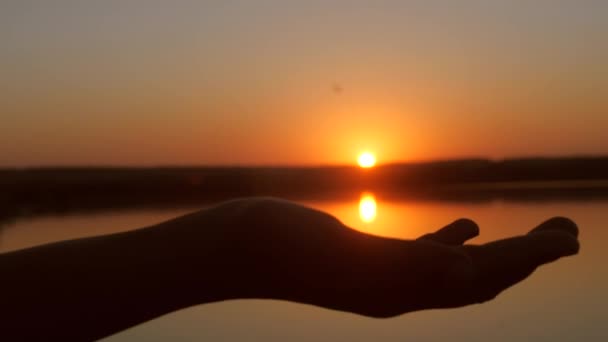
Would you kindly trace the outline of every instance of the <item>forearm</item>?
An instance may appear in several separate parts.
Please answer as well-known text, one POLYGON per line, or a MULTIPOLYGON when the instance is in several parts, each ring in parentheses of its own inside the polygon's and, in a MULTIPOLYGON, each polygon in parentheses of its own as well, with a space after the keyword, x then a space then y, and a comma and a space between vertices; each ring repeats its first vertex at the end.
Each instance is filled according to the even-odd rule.
POLYGON ((180 228, 172 227, 170 223, 126 233, 56 243, 0 255, 1 288, 5 298, 0 306, 0 336, 16 340, 28 340, 37 338, 47 340, 92 340, 106 336, 175 310, 200 303, 222 300, 236 296, 226 284, 230 281, 228 272, 216 273, 223 261, 218 255, 218 246, 214 246, 212 237, 197 244, 196 252, 188 246, 187 237, 181 236, 180 228))

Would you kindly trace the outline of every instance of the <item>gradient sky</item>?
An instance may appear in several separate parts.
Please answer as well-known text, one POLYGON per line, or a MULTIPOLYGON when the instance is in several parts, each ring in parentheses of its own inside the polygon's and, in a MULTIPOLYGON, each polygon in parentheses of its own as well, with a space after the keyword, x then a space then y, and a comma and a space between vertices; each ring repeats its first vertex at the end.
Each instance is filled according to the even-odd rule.
POLYGON ((0 166, 68 165, 266 164, 299 165, 353 163, 359 150, 367 149, 377 152, 379 162, 479 156, 493 158, 547 155, 608 154, 608 1, 358 1, 128 1, 51 1, 3 0, 0 7, 0 166))

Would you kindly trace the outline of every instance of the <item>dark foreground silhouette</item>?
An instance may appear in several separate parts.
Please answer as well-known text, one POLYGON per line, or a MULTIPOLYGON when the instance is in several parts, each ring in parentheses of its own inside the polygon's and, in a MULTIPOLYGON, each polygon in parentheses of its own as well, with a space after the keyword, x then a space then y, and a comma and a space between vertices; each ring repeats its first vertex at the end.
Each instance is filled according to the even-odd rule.
POLYGON ((529 276, 538 266, 578 252, 577 227, 570 219, 551 218, 525 235, 478 245, 462 245, 478 234, 478 227, 473 221, 462 219, 416 240, 402 240, 373 236, 353 230, 328 214, 290 202, 271 198, 250 198, 231 201, 146 228, 117 234, 54 243, 0 255, 0 287, 3 297, 0 306, 0 339, 6 340, 86 341, 101 338, 170 312, 194 305, 233 299, 260 298, 294 301, 374 317, 390 317, 417 310, 458 307, 490 300, 504 290, 529 276))

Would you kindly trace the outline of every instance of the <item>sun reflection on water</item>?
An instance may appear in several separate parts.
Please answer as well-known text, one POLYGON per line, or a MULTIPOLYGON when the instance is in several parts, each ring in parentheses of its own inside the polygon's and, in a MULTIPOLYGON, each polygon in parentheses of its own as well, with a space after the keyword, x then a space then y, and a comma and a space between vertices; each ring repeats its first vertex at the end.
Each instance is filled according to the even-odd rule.
POLYGON ((362 193, 359 203, 359 215, 362 221, 366 223, 371 223, 376 219, 377 213, 377 203, 375 198, 373 194, 369 193, 362 193))

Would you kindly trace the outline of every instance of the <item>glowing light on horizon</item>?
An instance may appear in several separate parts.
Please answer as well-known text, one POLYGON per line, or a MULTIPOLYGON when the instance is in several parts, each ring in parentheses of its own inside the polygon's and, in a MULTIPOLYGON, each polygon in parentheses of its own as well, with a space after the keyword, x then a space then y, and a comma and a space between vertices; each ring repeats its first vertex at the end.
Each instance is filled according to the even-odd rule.
POLYGON ((370 152, 362 152, 358 157, 357 161, 359 166, 363 168, 370 168, 376 165, 376 158, 374 154, 370 152))
POLYGON ((376 219, 377 213, 377 205, 376 200, 373 194, 367 193, 362 193, 359 203, 359 214, 362 221, 366 223, 371 223, 376 219))

